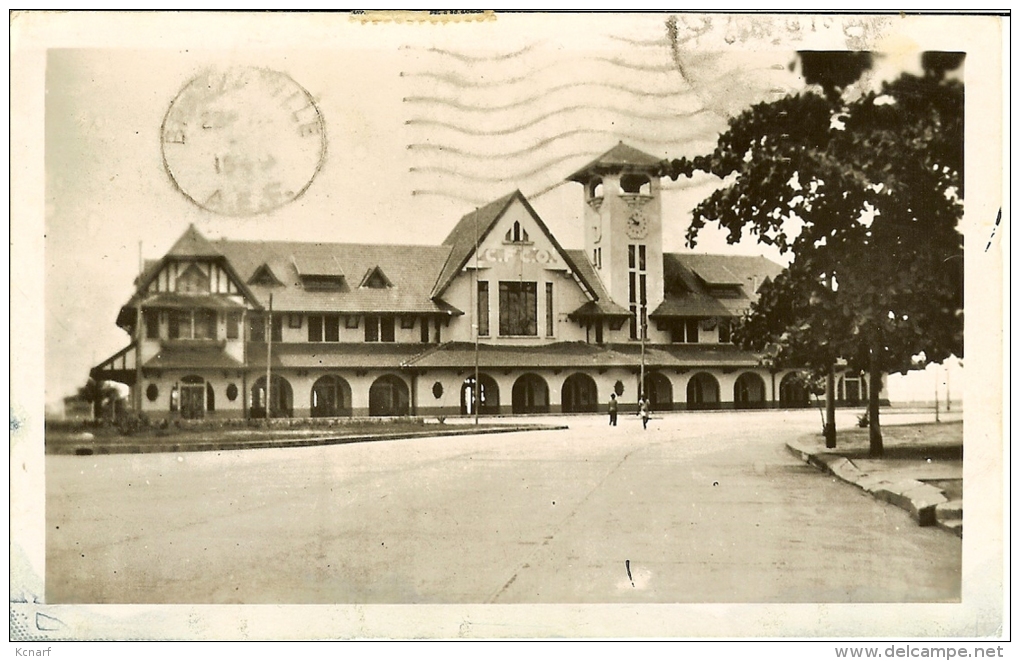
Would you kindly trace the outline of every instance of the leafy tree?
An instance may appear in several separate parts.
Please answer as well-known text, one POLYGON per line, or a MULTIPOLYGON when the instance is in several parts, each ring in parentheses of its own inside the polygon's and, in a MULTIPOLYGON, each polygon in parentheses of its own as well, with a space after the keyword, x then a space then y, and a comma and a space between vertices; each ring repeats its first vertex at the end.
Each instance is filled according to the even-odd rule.
POLYGON ((712 154, 662 163, 662 174, 675 178, 699 171, 713 173, 726 183, 696 208, 686 241, 692 248, 702 227, 711 221, 728 230, 728 242, 740 241, 745 231, 793 256, 784 273, 764 286, 737 336, 745 347, 761 350, 768 347, 777 365, 804 365, 821 372, 842 358, 851 369, 870 373, 869 404, 871 455, 883 454, 877 401, 882 373, 901 372, 963 353, 963 242, 957 226, 962 216, 963 178, 963 84, 947 75, 963 61, 961 54, 925 53, 923 76, 905 75, 852 99, 851 85, 870 64, 870 56, 841 53, 803 53, 801 57, 805 78, 821 88, 752 107, 731 121, 712 154))
POLYGON ((104 381, 98 381, 90 377, 84 386, 78 387, 77 396, 80 400, 91 403, 93 408, 93 419, 98 421, 102 418, 104 409, 109 406, 116 407, 120 398, 120 394, 116 387, 109 383, 104 381))

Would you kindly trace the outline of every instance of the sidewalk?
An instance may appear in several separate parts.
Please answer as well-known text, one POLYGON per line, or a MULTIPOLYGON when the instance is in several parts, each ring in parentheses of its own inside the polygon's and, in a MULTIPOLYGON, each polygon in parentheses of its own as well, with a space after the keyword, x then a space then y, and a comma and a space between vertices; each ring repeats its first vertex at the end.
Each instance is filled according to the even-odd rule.
POLYGON ((876 498, 905 509, 922 526, 937 526, 963 537, 963 452, 962 421, 882 426, 884 455, 881 459, 868 458, 868 429, 840 430, 837 437, 837 448, 827 449, 820 434, 808 436, 787 443, 788 449, 802 460, 868 492, 876 498))
POLYGON ((269 448, 302 447, 425 438, 565 429, 564 425, 525 423, 484 424, 477 427, 466 422, 461 423, 393 426, 394 430, 388 430, 389 425, 378 425, 376 429, 357 431, 347 430, 342 426, 332 429, 253 429, 208 431, 193 433, 171 433, 161 437, 146 436, 140 437, 120 436, 106 437, 89 434, 48 434, 46 440, 46 454, 78 455, 224 451, 269 448))

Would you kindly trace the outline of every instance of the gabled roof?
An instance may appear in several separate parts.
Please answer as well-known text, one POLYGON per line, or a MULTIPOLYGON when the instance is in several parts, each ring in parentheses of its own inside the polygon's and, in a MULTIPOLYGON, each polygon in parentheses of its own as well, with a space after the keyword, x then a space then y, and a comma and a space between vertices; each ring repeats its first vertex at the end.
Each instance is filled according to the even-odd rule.
POLYGON ((562 247, 519 189, 500 198, 462 217, 442 244, 451 248, 448 258, 432 291, 433 296, 440 296, 464 267, 477 246, 481 244, 514 201, 520 201, 543 233, 590 296, 595 296, 594 290, 591 284, 585 280, 577 264, 562 247))
POLYGON ((565 251, 574 261, 578 268, 578 275, 591 285, 595 300, 587 302, 569 314, 570 319, 596 318, 601 317, 629 317, 631 312, 612 301, 600 277, 588 259, 584 250, 569 249, 565 251))
POLYGON ((783 267, 762 256, 748 256, 690 253, 663 253, 664 301, 649 316, 653 318, 684 317, 712 317, 739 316, 747 309, 756 297, 756 289, 768 278, 773 278, 783 271, 783 267), (718 295, 718 287, 725 287, 731 295, 724 297, 718 295))
POLYGON ((592 176, 596 175, 625 172, 650 172, 664 160, 651 155, 625 144, 621 140, 618 144, 569 176, 565 179, 582 183, 587 183, 592 176))
POLYGON ((218 257, 220 254, 213 245, 200 233, 192 223, 184 233, 171 248, 165 256, 175 258, 218 257))
POLYGON ((388 288, 394 286, 392 282, 387 278, 385 274, 379 266, 374 266, 367 271, 360 284, 359 287, 378 288, 388 288), (384 287, 376 287, 374 283, 381 283, 384 287))
POLYGON ((264 263, 256 269, 256 271, 248 278, 247 283, 252 285, 275 286, 282 286, 282 282, 275 274, 268 264, 264 263))
POLYGON ((367 244, 219 240, 215 245, 242 276, 249 276, 266 263, 283 283, 281 287, 250 286, 256 298, 265 307, 272 292, 274 310, 347 313, 390 313, 459 315, 463 312, 431 297, 432 285, 451 251, 448 246, 367 244), (334 263, 351 275, 369 274, 378 267, 393 286, 381 289, 359 287, 357 279, 345 287, 325 291, 310 287, 304 282, 297 268, 306 264, 334 263))
POLYGON ((136 291, 122 308, 118 316, 118 324, 123 326, 120 320, 131 316, 129 313, 140 300, 145 299, 148 286, 168 263, 190 260, 206 260, 220 265, 234 282, 243 296, 257 307, 260 305, 253 292, 226 257, 191 224, 181 237, 177 240, 168 253, 158 260, 145 260, 143 273, 136 279, 136 291))

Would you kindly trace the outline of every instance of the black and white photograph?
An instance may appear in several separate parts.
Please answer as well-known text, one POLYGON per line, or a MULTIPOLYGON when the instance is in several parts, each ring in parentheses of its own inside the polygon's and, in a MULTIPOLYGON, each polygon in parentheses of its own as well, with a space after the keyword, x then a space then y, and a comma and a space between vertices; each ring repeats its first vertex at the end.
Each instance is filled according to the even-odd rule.
POLYGON ((1009 325, 1004 63, 1009 14, 388 11, 324 13, 14 12, 11 17, 11 642, 33 651, 59 641, 536 640, 829 640, 812 655, 927 656, 951 639, 975 656, 1008 639, 1008 413, 1003 375, 1009 325))

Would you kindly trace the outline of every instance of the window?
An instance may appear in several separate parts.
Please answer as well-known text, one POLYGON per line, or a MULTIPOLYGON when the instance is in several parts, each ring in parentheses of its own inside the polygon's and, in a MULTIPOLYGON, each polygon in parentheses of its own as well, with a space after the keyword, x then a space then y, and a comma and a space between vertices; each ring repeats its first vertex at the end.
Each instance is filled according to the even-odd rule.
POLYGON ((159 312, 156 310, 144 310, 143 314, 146 336, 147 339, 159 339, 159 312))
POLYGON ((171 310, 168 316, 168 337, 173 340, 180 339, 216 339, 217 335, 218 316, 215 311, 199 309, 200 310, 171 310))
POLYGON ((721 320, 718 325, 718 335, 720 343, 731 343, 731 325, 729 320, 721 320))
POLYGON ((191 316, 190 311, 182 310, 170 310, 168 317, 168 335, 169 339, 191 338, 191 316))
POLYGON ((194 339, 216 339, 217 335, 217 324, 218 318, 216 312, 209 310, 196 310, 194 313, 194 339))
POLYGON ((345 328, 350 329, 357 329, 359 326, 359 316, 347 316, 345 319, 345 328))
POLYGON ((361 287, 364 287, 376 289, 384 289, 392 286, 392 284, 382 271, 380 267, 376 266, 369 270, 366 275, 361 284, 361 287))
POLYGON ((500 335, 517 336, 537 336, 537 282, 499 282, 499 329, 500 335))
POLYGON ((266 342, 266 327, 265 329, 266 322, 265 317, 258 315, 252 315, 249 319, 249 339, 253 342, 266 342))
POLYGON ((365 342, 394 342, 395 338, 394 332, 395 322, 393 317, 370 315, 365 316, 365 342))
POLYGON ((400 321, 400 325, 401 329, 405 330, 409 330, 414 328, 415 322, 415 318, 410 316, 402 316, 400 321))
POLYGON ((515 221, 512 228, 510 228, 505 236, 505 241, 515 243, 525 243, 529 242, 529 236, 525 229, 522 228, 519 221, 515 221))
POLYGON ((319 315, 310 315, 308 318, 308 342, 319 342, 323 341, 323 317, 319 315))
POLYGON ((646 260, 646 245, 632 244, 628 246, 628 262, 629 284, 630 335, 631 339, 637 339, 646 333, 647 319, 647 283, 646 260), (639 336, 639 327, 642 331, 639 336))
POLYGON ((308 342, 339 342, 339 315, 309 315, 308 320, 308 342))
POLYGON ((428 317, 422 317, 420 320, 420 343, 429 343, 429 321, 428 317))
POLYGON ((210 281, 209 276, 202 272, 198 265, 193 263, 188 266, 177 278, 176 285, 176 293, 193 294, 208 293, 210 290, 210 281))
POLYGON ((545 286, 545 300, 546 320, 546 336, 551 338, 554 334, 555 327, 554 320, 553 283, 547 282, 545 286))
POLYGON ((241 312, 231 312, 227 314, 226 325, 226 333, 227 339, 239 339, 239 334, 241 322, 241 312))
POLYGON ((288 317, 288 327, 294 329, 300 329, 302 326, 302 319, 301 315, 297 314, 289 314, 288 317))
POLYGON ((340 319, 338 315, 325 315, 323 319, 323 334, 325 342, 339 342, 340 326, 340 319))
POLYGON ((671 342, 676 343, 698 343, 699 339, 699 319, 693 319, 678 320, 670 329, 671 333, 671 342))
POLYGON ((277 315, 272 317, 272 342, 282 342, 283 319, 282 315, 277 315))
POLYGON ((477 282, 478 286, 477 308, 478 330, 478 336, 487 336, 490 334, 489 327, 489 283, 486 281, 477 282))

